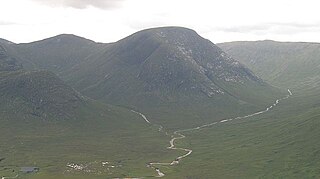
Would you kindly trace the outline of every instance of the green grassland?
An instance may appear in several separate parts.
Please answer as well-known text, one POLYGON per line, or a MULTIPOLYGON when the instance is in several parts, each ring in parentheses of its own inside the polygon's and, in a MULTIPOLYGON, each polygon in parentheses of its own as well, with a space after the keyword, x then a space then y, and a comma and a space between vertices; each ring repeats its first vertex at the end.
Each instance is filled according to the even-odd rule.
MULTIPOLYGON (((17 119, 1 119, 0 158, 5 158, 0 164, 0 176, 15 176, 19 167, 28 166, 35 166, 40 167, 40 172, 31 174, 20 174, 19 178, 41 179, 46 178, 99 178, 155 176, 155 172, 145 166, 147 162, 154 161, 169 162, 182 153, 166 149, 170 138, 163 133, 158 132, 157 126, 149 125, 139 116, 130 112, 126 109, 103 105, 93 101, 94 107, 81 109, 78 118, 70 120, 54 120, 40 121, 36 119, 21 120, 17 119), (65 165, 69 163, 89 165, 90 172, 72 171, 65 165), (100 164, 105 160, 117 167, 108 169, 100 164)), ((182 160, 179 165, 170 167, 161 167, 161 171, 166 174, 165 178, 294 178, 316 178, 320 176, 319 163, 319 133, 320 104, 317 100, 320 95, 317 91, 293 91, 294 95, 287 100, 283 101, 275 108, 268 113, 248 119, 219 124, 209 128, 185 133, 187 138, 176 142, 177 146, 193 149, 193 154, 182 160)), ((188 127, 192 124, 181 124, 181 128, 188 127)))
POLYGON ((36 118, 30 118, 26 120, 14 119, 9 120, 1 118, 0 134, 0 158, 5 158, 0 163, 0 176, 14 176, 19 173, 19 178, 104 178, 135 176, 155 176, 154 170, 146 167, 146 163, 152 161, 165 160, 169 161, 180 153, 168 150, 164 147, 168 145, 169 137, 158 131, 156 126, 149 125, 139 116, 125 109, 102 105, 95 102, 95 106, 81 109, 79 115, 76 119, 64 120, 53 119, 42 121, 36 118), (18 172, 23 166, 31 166, 40 167, 40 172, 32 174, 23 174, 18 172), (67 167, 67 163, 73 163, 81 165, 89 165, 88 169, 91 172, 78 171, 74 171, 67 167), (109 166, 101 166, 103 161, 110 162, 109 166), (116 168, 109 168, 112 164, 116 168))

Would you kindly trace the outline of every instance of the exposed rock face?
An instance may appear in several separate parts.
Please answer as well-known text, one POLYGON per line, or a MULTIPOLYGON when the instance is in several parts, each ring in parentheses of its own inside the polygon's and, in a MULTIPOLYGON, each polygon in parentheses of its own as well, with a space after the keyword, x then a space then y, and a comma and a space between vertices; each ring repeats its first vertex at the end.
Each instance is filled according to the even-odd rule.
POLYGON ((143 38, 138 36, 144 36, 147 34, 152 38, 159 43, 157 49, 144 60, 138 77, 143 80, 144 80, 153 88, 160 88, 163 86, 170 86, 175 89, 180 88, 186 90, 199 90, 209 96, 216 94, 224 94, 223 90, 215 82, 218 80, 225 82, 243 83, 248 80, 256 81, 260 81, 251 71, 233 59, 211 42, 201 37, 194 31, 189 29, 173 27, 162 28, 146 30, 136 34, 138 40, 143 38), (158 55, 162 53, 162 57, 158 55))

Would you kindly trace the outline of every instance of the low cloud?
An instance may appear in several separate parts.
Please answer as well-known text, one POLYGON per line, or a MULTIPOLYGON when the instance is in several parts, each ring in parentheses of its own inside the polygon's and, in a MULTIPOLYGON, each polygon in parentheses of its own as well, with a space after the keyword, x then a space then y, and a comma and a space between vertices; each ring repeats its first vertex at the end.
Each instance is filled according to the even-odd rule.
POLYGON ((113 9, 119 7, 124 0, 34 0, 32 1, 38 2, 42 4, 54 7, 70 7, 78 9, 84 9, 90 7, 94 7, 102 9, 113 9))
POLYGON ((320 28, 320 23, 307 24, 301 23, 265 23, 263 24, 250 25, 240 26, 223 27, 219 27, 212 29, 212 30, 216 31, 238 33, 250 33, 254 34, 271 33, 271 32, 275 34, 286 34, 290 33, 291 34, 307 32, 318 31, 320 28))
POLYGON ((240 26, 225 27, 221 27, 214 29, 216 30, 225 32, 229 32, 244 33, 250 33, 258 31, 266 31, 271 30, 269 29, 273 26, 270 25, 262 24, 258 25, 254 25, 240 26))

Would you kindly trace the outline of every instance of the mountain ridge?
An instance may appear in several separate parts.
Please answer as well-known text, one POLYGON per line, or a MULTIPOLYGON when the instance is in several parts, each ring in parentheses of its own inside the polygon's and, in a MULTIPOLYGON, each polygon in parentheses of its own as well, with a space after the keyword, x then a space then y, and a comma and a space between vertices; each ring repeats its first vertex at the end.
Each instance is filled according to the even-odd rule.
POLYGON ((11 54, 28 70, 35 70, 39 69, 52 71, 68 84, 90 98, 109 104, 122 106, 127 108, 145 111, 150 114, 157 114, 158 116, 151 116, 159 120, 165 118, 173 120, 170 116, 162 116, 156 111, 159 106, 174 116, 175 114, 185 116, 188 112, 193 113, 189 118, 197 116, 204 120, 208 120, 214 114, 220 113, 217 119, 225 114, 230 116, 236 111, 245 111, 252 107, 256 109, 261 108, 283 94, 280 90, 269 85, 252 73, 252 71, 234 59, 213 43, 197 34, 194 30, 181 27, 159 27, 140 31, 111 44, 102 44, 74 35, 64 34, 31 43, 9 45, 11 54), (243 106, 246 110, 240 110, 243 106))
MULTIPOLYGON (((190 50, 183 49, 186 48, 178 45, 184 45, 181 39, 191 39, 186 37, 187 35, 189 36, 193 35, 193 39, 196 34, 193 30, 184 28, 180 28, 177 30, 177 27, 170 27, 166 28, 157 28, 144 30, 136 33, 128 37, 117 42, 117 44, 114 44, 115 48, 122 48, 119 53, 124 53, 127 49, 131 50, 127 56, 123 56, 117 57, 125 63, 134 65, 136 63, 141 65, 144 67, 150 59, 155 51, 157 51, 160 45, 165 46, 170 46, 165 48, 173 48, 174 52, 171 52, 172 49, 163 49, 167 55, 165 58, 170 59, 167 58, 185 59, 190 61, 188 63, 195 66, 192 68, 196 68, 199 73, 205 73, 206 68, 213 68, 214 64, 204 64, 206 59, 206 58, 200 56, 203 54, 195 54, 201 57, 199 58, 195 58, 190 56, 190 50), (147 44, 149 49, 143 46, 143 50, 149 50, 149 53, 141 54, 138 47, 126 46, 126 42, 128 44, 136 44, 140 45, 147 44), (171 31, 169 35, 174 36, 180 34, 178 41, 171 41, 167 39, 175 39, 170 37, 164 39, 160 38, 168 34, 169 33, 164 34, 163 30, 166 31, 171 31), (190 31, 191 33, 187 34, 183 34, 184 31, 190 31), (145 60, 142 62, 137 60, 145 60), (174 56, 169 58, 169 55, 174 56), (176 30, 180 32, 175 32, 176 30), (125 47, 120 47, 123 45, 125 47), (125 45, 122 44, 125 43, 125 45)), ((229 68, 233 67, 232 65, 242 68, 245 72, 251 79, 259 81, 259 79, 254 76, 251 71, 229 57, 224 58, 229 60, 229 68)), ((147 79, 153 74, 146 74, 149 69, 145 68, 139 72, 138 77, 141 78, 147 78, 143 80, 151 82, 147 79)), ((210 58, 222 58, 218 55, 224 56, 228 56, 216 47, 212 49, 219 54, 214 57, 210 58)), ((207 48, 213 47, 215 44, 206 44, 207 48)), ((236 81, 236 79, 228 79, 225 76, 224 80, 232 80, 236 81)), ((233 76, 231 71, 229 76, 236 77, 238 76, 233 76)), ((166 61, 162 59, 162 63, 166 63, 166 61)), ((205 38, 200 40, 207 41, 205 38)), ((154 73, 156 69, 155 69, 151 72, 154 73)), ((163 74, 159 76, 163 76, 167 74, 163 74)), ((222 77, 223 79, 222 74, 218 74, 222 77)), ((217 67, 215 70, 218 71, 217 67)), ((221 59, 219 62, 221 63, 221 59)))

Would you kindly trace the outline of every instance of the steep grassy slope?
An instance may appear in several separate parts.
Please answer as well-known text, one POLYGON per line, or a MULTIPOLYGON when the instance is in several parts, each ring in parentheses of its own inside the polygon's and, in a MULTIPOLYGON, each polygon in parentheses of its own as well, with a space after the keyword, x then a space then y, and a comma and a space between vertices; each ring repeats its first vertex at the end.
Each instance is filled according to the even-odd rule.
POLYGON ((1 108, 6 110, 1 111, 1 116, 11 116, 8 118, 13 118, 19 110, 23 111, 25 114, 24 116, 32 115, 44 119, 50 116, 55 117, 58 119, 73 118, 75 112, 74 109, 82 105, 85 105, 85 98, 80 95, 71 88, 67 86, 52 73, 41 71, 33 71, 31 72, 19 71, 13 72, 0 72, 0 80, 1 102, 1 108))
POLYGON ((292 43, 269 41, 258 41, 256 42, 235 42, 219 44, 219 46, 233 57, 245 64, 259 76, 273 84, 281 87, 300 88, 312 88, 319 87, 320 71, 320 44, 316 43, 292 43))

